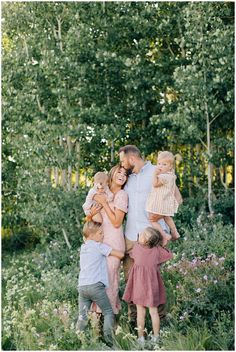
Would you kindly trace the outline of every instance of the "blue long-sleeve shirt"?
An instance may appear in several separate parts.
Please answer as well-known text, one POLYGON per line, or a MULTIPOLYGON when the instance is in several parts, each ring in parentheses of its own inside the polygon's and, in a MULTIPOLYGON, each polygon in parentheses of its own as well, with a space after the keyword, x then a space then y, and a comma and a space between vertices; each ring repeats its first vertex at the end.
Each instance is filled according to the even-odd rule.
MULTIPOLYGON (((134 173, 130 175, 124 189, 128 194, 129 200, 127 220, 125 231, 125 235, 129 240, 133 241, 137 241, 137 235, 147 227, 152 225, 148 219, 148 214, 146 210, 145 211, 147 198, 152 186, 153 174, 155 167, 148 160, 138 173, 134 173)), ((165 222, 162 218, 159 222, 162 227, 164 231, 169 232, 169 228, 165 222)))

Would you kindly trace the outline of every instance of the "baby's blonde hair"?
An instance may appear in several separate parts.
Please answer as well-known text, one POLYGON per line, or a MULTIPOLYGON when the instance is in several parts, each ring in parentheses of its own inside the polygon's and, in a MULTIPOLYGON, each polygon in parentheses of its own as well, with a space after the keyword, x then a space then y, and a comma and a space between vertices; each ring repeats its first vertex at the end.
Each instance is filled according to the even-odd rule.
POLYGON ((101 228, 101 223, 96 222, 92 221, 88 221, 84 224, 83 229, 83 234, 85 238, 88 238, 91 233, 95 233, 97 231, 101 228))
POLYGON ((174 154, 168 151, 161 151, 158 153, 157 160, 167 159, 165 160, 168 160, 170 162, 173 168, 175 167, 175 156, 173 155, 174 154))
POLYGON ((104 184, 108 183, 108 175, 104 172, 97 172, 94 176, 94 183, 97 184, 97 183, 104 184))

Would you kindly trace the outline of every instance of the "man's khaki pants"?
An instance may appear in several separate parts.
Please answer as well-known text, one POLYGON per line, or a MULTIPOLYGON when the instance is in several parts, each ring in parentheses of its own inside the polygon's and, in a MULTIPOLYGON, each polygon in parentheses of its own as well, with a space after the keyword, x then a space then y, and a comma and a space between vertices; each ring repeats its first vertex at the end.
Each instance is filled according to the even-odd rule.
MULTIPOLYGON (((130 257, 128 253, 133 247, 136 242, 137 241, 132 241, 126 238, 125 237, 126 250, 125 255, 123 261, 123 266, 125 282, 127 283, 129 272, 134 262, 135 261, 131 258, 130 257)), ((137 313, 135 304, 128 304, 128 316, 131 323, 132 324, 136 325, 137 313)), ((161 319, 165 317, 166 315, 165 306, 164 304, 158 306, 158 311, 160 318, 161 319)))

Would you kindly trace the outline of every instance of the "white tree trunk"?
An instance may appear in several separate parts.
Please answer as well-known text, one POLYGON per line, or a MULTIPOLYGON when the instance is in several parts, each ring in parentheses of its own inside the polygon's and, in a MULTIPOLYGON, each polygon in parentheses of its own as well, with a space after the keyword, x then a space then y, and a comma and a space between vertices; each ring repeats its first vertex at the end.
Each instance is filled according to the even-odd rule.
POLYGON ((68 168, 67 179, 67 188, 69 192, 72 188, 72 184, 71 180, 72 174, 72 168, 69 164, 68 168))
POLYGON ((59 176, 58 167, 54 167, 53 169, 54 173, 54 179, 56 187, 58 186, 59 182, 59 176))
MULTIPOLYGON (((213 215, 214 211, 213 212, 212 197, 212 163, 208 160, 207 174, 208 178, 208 204, 210 215, 213 215)), ((211 158, 212 154, 211 153, 211 148, 210 129, 210 123, 208 110, 208 106, 207 101, 205 96, 205 104, 204 102, 205 107, 205 111, 207 130, 207 153, 209 158, 211 158)))
POLYGON ((111 145, 111 163, 115 162, 114 161, 114 140, 112 140, 111 145))
POLYGON ((219 171, 220 179, 221 183, 225 189, 226 192, 228 189, 226 177, 227 177, 227 170, 225 170, 225 168, 221 166, 219 169, 219 171))
POLYGON ((77 169, 75 173, 75 181, 74 190, 77 190, 79 187, 80 171, 80 143, 77 141, 76 140, 75 151, 76 149, 77 161, 78 159, 77 164, 77 169))
POLYGON ((64 228, 62 228, 63 235, 66 243, 69 249, 71 249, 71 245, 68 239, 66 232, 64 228))
POLYGON ((64 168, 61 172, 61 186, 64 187, 66 186, 66 171, 64 168))

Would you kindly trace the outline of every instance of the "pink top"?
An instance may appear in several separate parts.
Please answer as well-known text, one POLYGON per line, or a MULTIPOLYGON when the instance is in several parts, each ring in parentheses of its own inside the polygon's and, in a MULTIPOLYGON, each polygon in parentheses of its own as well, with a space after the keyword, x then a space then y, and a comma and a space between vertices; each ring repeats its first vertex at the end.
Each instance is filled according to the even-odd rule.
MULTIPOLYGON (((92 205, 97 204, 95 200, 93 200, 93 198, 96 194, 100 194, 97 191, 96 187, 94 187, 90 189, 86 197, 85 204, 84 202, 83 207, 82 205, 84 211, 86 215, 88 215, 92 206, 92 205)), ((108 202, 112 201, 114 196, 112 192, 110 191, 109 187, 106 187, 105 192, 106 197, 108 202)))
MULTIPOLYGON (((122 224, 119 228, 115 228, 112 224, 109 218, 104 209, 103 210, 102 208, 101 213, 103 220, 102 224, 104 236, 103 242, 109 245, 114 249, 122 251, 125 251, 125 244, 123 230, 122 224)), ((128 196, 126 192, 122 189, 121 189, 114 195, 114 199, 109 204, 110 207, 113 212, 116 208, 124 212, 125 213, 127 213, 128 209, 128 196)))
POLYGON ((160 274, 160 264, 167 261, 173 257, 172 253, 165 248, 160 246, 151 248, 142 245, 138 243, 136 243, 130 253, 130 257, 134 259, 134 264, 130 271, 128 280, 123 297, 124 300, 130 303, 138 304, 147 307, 156 307, 161 304, 166 304, 166 297, 164 284, 160 274))

